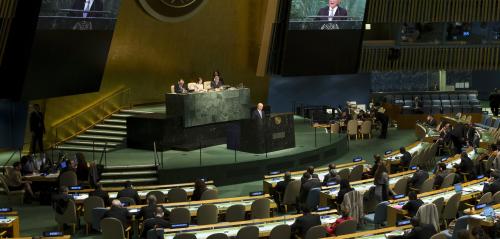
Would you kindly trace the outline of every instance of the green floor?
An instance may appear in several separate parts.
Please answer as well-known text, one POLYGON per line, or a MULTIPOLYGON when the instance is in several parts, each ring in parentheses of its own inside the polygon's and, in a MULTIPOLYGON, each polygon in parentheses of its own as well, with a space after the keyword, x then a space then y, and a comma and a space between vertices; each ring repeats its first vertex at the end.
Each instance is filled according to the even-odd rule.
MULTIPOLYGON (((388 149, 394 149, 411 143, 415 141, 414 130, 404 130, 390 129, 387 140, 382 140, 375 137, 368 140, 352 140, 350 144, 350 149, 348 153, 334 160, 334 162, 339 163, 351 162, 352 158, 356 156, 361 156, 371 163, 373 154, 379 154, 388 149)), ((56 224, 54 220, 54 214, 52 210, 49 206, 41 206, 34 202, 33 204, 25 205, 21 207, 13 207, 19 212, 21 219, 21 236, 40 236, 44 231, 56 229, 56 224)), ((262 190, 262 181, 255 181, 241 184, 219 187, 219 193, 220 197, 229 197, 245 195, 252 191, 262 190)), ((76 238, 100 238, 99 235, 84 236, 84 227, 82 226, 81 230, 77 233, 76 238)), ((124 154, 122 160, 129 160, 132 162, 137 159, 132 155, 124 154), (128 158, 128 156, 133 158, 128 158)), ((10 153, 0 153, 0 162, 10 157, 10 153)), ((9 206, 4 196, 1 196, 0 206, 9 206)))

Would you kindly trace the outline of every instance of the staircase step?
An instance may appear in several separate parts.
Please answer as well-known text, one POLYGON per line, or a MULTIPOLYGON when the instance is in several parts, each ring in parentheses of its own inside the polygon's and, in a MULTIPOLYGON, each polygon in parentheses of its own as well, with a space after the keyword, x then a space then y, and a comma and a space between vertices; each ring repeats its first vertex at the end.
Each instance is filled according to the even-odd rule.
POLYGON ((126 109, 122 109, 121 111, 120 109, 120 113, 131 114, 148 114, 153 113, 153 112, 141 110, 126 109))
POLYGON ((96 124, 96 126, 94 127, 99 128, 116 129, 120 130, 124 129, 125 130, 127 129, 126 125, 109 124, 103 123, 105 124, 96 124))
POLYGON ((102 135, 84 134, 80 135, 77 135, 76 138, 81 139, 99 140, 102 141, 116 141, 121 142, 125 140, 125 137, 110 136, 102 135))
MULTIPOLYGON (((56 148, 59 150, 78 151, 83 151, 90 152, 94 151, 98 152, 102 152, 104 151, 104 147, 95 147, 83 146, 65 145, 61 145, 56 148)), ((114 148, 106 148, 106 152, 108 152, 112 150, 114 148)))
POLYGON ((126 120, 124 119, 117 119, 107 118, 109 119, 104 119, 105 124, 106 123, 121 124, 126 124, 126 120))
POLYGON ((104 169, 105 172, 114 171, 124 171, 129 170, 133 171, 148 170, 157 170, 157 166, 153 164, 149 164, 145 165, 130 165, 112 166, 106 166, 104 169))
POLYGON ((112 148, 117 147, 121 145, 121 143, 113 142, 107 142, 97 141, 79 140, 71 140, 66 142, 65 141, 65 145, 80 145, 93 146, 91 145, 98 146, 102 146, 107 145, 107 147, 111 147, 112 148))
POLYGON ((157 177, 149 177, 147 178, 142 178, 124 179, 101 179, 100 182, 102 185, 109 184, 123 184, 128 181, 129 181, 134 184, 141 183, 147 183, 151 184, 159 182, 157 177))
POLYGON ((135 171, 117 172, 106 172, 102 173, 102 176, 115 177, 120 176, 137 175, 143 175, 152 174, 156 175, 158 172, 155 170, 150 170, 146 171, 135 171))
POLYGON ((111 117, 120 118, 126 118, 134 115, 130 114, 126 114, 116 113, 111 115, 113 116, 111 117))
POLYGON ((126 131, 110 130, 94 129, 90 129, 85 132, 96 134, 113 135, 127 136, 126 135, 126 131))

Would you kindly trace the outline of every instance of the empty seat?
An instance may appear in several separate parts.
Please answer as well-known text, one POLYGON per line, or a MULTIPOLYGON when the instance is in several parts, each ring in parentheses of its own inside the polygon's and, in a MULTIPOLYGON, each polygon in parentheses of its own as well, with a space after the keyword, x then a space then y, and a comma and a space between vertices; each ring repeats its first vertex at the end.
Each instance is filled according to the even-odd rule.
POLYGON ((431 96, 429 95, 422 95, 422 99, 425 100, 429 100, 430 101, 431 100, 431 96))
POLYGON ((443 100, 449 100, 450 99, 448 94, 440 94, 440 99, 443 100))
POLYGON ((456 94, 450 94, 449 96, 450 100, 458 100, 459 98, 460 97, 456 94))
POLYGON ((184 202, 188 201, 188 198, 187 193, 184 189, 180 188, 174 188, 170 190, 169 189, 167 196, 167 198, 168 202, 172 203, 173 202, 184 202))
POLYGON ((468 96, 465 94, 459 94, 459 97, 457 97, 461 100, 468 100, 468 96))
POLYGON ((436 94, 433 94, 430 96, 432 100, 440 100, 440 95, 436 94))
POLYGON ((260 198, 262 199, 255 200, 251 205, 251 217, 252 219, 256 219, 269 218, 270 216, 270 200, 266 198, 260 198))
POLYGON ((437 99, 438 100, 433 99, 432 101, 432 105, 435 106, 439 106, 440 108, 441 104, 441 100, 437 99))

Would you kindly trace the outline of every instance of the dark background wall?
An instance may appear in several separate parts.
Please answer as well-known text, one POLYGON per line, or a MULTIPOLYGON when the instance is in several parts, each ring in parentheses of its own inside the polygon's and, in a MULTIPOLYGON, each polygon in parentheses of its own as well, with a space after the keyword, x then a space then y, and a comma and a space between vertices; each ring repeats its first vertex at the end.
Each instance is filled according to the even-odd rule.
POLYGON ((23 144, 24 132, 26 124, 27 116, 27 112, 28 104, 25 102, 15 102, 7 100, 0 100, 0 149, 2 148, 19 149, 23 144))
POLYGON ((500 88, 500 71, 473 71, 472 74, 471 88, 478 91, 479 95, 479 98, 483 100, 487 100, 491 91, 495 88, 500 88))
POLYGON ((367 104, 369 101, 369 95, 371 87, 370 74, 358 74, 354 75, 341 75, 319 76, 295 77, 290 77, 272 76, 269 88, 268 103, 272 108, 272 112, 290 112, 294 103, 300 104, 321 105, 329 105, 336 106, 340 104, 345 105, 345 101, 355 101, 367 104))

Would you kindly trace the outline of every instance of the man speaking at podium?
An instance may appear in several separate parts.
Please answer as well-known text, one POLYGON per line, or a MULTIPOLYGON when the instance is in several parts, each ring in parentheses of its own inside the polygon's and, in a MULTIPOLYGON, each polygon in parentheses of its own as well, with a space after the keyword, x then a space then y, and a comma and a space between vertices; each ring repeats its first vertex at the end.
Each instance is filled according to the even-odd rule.
POLYGON ((72 9, 77 11, 72 12, 71 15, 77 17, 81 17, 85 18, 90 17, 102 17, 103 5, 103 1, 101 0, 75 0, 73 4, 72 9))
POLYGON ((330 21, 337 20, 344 20, 344 18, 338 18, 340 17, 349 15, 346 9, 339 6, 341 0, 329 0, 328 2, 328 6, 320 9, 317 14, 319 16, 325 16, 323 17, 317 17, 316 20, 326 20, 330 21))
POLYGON ((252 113, 252 119, 257 119, 261 120, 264 119, 265 115, 265 112, 263 110, 264 105, 262 103, 258 103, 257 106, 256 110, 252 113))

